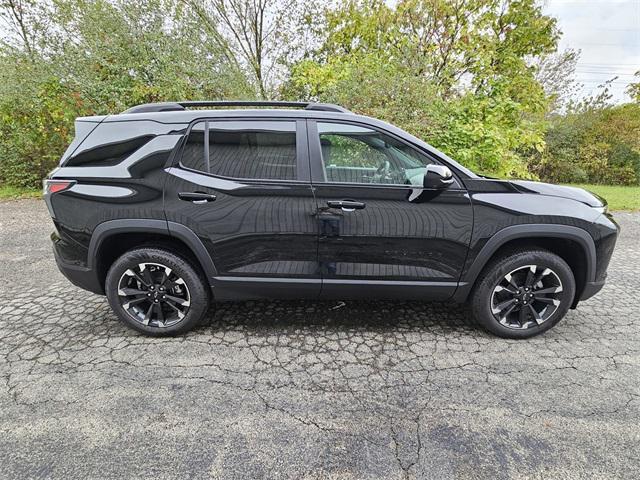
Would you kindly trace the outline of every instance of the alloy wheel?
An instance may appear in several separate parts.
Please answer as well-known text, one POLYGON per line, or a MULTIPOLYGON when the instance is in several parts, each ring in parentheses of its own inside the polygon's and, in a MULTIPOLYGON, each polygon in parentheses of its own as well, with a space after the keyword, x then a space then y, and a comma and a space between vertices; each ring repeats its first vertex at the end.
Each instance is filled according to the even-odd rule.
POLYGON ((514 329, 526 329, 540 325, 550 318, 560 306, 563 296, 563 285, 558 275, 551 268, 534 265, 526 265, 513 270, 503 277, 494 288, 491 299, 491 310, 493 315, 503 326, 514 329))
POLYGON ((118 294, 122 308, 138 323, 147 326, 162 328, 173 326, 182 320, 188 312, 191 302, 189 290, 184 280, 170 268, 162 264, 145 262, 128 269, 122 275, 118 283, 118 294))

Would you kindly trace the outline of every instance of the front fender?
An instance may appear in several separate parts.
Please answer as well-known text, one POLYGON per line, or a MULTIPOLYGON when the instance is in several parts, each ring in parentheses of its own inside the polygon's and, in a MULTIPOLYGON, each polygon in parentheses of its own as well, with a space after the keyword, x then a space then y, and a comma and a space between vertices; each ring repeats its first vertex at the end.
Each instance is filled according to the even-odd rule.
POLYGON ((581 228, 567 225, 555 224, 521 224, 506 227, 495 233, 484 245, 463 274, 458 288, 452 297, 454 301, 461 302, 465 301, 479 275, 498 249, 511 240, 523 238, 560 238, 574 241, 580 245, 586 258, 586 282, 595 282, 596 262, 596 250, 593 238, 587 231, 581 228))

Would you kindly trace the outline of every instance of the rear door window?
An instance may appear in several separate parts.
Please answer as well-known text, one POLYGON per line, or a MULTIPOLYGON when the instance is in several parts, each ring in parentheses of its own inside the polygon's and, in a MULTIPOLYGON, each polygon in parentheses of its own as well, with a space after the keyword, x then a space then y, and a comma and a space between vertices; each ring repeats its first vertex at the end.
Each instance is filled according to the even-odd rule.
POLYGON ((194 125, 190 133, 182 155, 181 163, 184 167, 218 176, 241 179, 297 180, 297 172, 296 125, 295 121, 203 121, 194 125))

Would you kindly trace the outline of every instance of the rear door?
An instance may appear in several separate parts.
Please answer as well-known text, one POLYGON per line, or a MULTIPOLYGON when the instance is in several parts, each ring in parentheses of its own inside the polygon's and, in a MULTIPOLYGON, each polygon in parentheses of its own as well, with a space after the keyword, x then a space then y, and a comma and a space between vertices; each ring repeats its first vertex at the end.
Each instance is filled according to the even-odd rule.
POLYGON ((165 207, 167 220, 185 225, 197 234, 212 257, 217 273, 212 279, 216 299, 257 298, 271 296, 289 298, 317 296, 320 290, 320 278, 317 260, 317 223, 313 220, 316 207, 310 183, 305 121, 279 118, 237 119, 202 119, 191 126, 181 152, 179 162, 170 169, 165 189, 165 207))
POLYGON ((455 291, 467 253, 472 229, 472 209, 468 193, 457 180, 445 191, 423 189, 422 181, 426 165, 439 162, 393 135, 363 124, 339 121, 309 120, 308 125, 310 145, 312 180, 318 206, 319 239, 318 256, 323 278, 322 296, 333 298, 372 298, 376 296, 427 299, 447 299, 455 291))

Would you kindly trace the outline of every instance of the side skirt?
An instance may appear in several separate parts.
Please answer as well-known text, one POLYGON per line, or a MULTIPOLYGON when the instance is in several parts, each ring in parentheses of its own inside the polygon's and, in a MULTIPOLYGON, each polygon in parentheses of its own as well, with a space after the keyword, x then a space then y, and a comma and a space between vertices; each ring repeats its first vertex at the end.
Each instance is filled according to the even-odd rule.
POLYGON ((231 276, 214 276, 211 284, 214 300, 224 301, 260 299, 317 299, 320 293, 322 279, 292 278, 239 277, 231 276))
POLYGON ((410 300, 441 301, 450 299, 457 287, 457 282, 402 281, 376 280, 357 280, 323 279, 321 298, 332 299, 362 299, 377 300, 387 299, 410 300))
POLYGON ((389 281, 381 280, 351 280, 291 278, 238 277, 230 276, 215 276, 212 282, 212 288, 214 299, 221 301, 277 298, 282 299, 320 299, 357 300, 367 299, 371 300, 386 299, 440 301, 450 299, 458 286, 456 282, 389 281))

